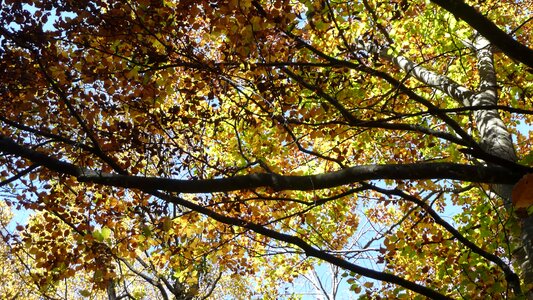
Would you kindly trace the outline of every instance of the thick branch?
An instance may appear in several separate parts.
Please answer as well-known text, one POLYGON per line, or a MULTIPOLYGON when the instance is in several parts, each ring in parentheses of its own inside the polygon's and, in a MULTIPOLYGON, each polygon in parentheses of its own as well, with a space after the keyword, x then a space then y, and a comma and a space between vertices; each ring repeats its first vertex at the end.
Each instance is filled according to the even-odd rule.
POLYGON ((465 21, 494 45, 496 46, 510 57, 519 61, 532 68, 533 68, 533 49, 529 48, 517 41, 498 27, 491 21, 472 7, 467 4, 462 0, 430 0, 451 13, 456 17, 465 21))
POLYGON ((65 162, 59 160, 49 156, 43 153, 35 151, 24 146, 20 145, 11 139, 5 136, 0 135, 0 152, 13 155, 30 160, 32 162, 37 165, 41 165, 45 167, 50 170, 55 171, 59 173, 67 175, 71 175, 77 177, 81 174, 81 169, 73 164, 65 162))
MULTIPOLYGON (((482 146, 486 152, 513 162, 517 160, 511 135, 496 109, 474 111, 474 115, 480 136, 482 146)), ((472 106, 483 106, 498 105, 498 100, 496 74, 493 59, 492 48, 488 40, 479 35, 473 42, 475 48, 478 61, 477 63, 480 80, 479 91, 472 99, 472 106)))
POLYGON ((284 190, 314 190, 331 188, 362 181, 386 179, 403 180, 446 179, 477 182, 512 184, 519 180, 527 171, 514 171, 498 166, 476 166, 451 163, 420 163, 393 165, 368 165, 356 166, 332 172, 315 175, 301 176, 287 176, 270 173, 264 173, 236 176, 227 178, 196 180, 184 180, 154 177, 131 176, 116 174, 95 172, 54 158, 42 153, 27 148, 4 136, 0 136, 0 152, 15 155, 62 174, 74 176, 81 182, 88 182, 118 187, 133 188, 144 190, 161 190, 170 192, 191 193, 206 193, 248 190, 264 187, 272 188, 277 191, 284 190))
POLYGON ((162 190, 171 192, 190 193, 202 193, 225 192, 241 190, 251 190, 263 187, 268 187, 277 191, 286 190, 314 190, 331 188, 362 181, 387 179, 402 180, 448 179, 475 182, 496 183, 515 183, 521 175, 500 167, 482 167, 450 163, 415 163, 413 164, 387 165, 368 165, 356 166, 337 171, 315 175, 301 176, 287 176, 270 173, 261 173, 217 179, 191 180, 184 180, 153 177, 127 176, 115 174, 99 173, 92 171, 83 171, 78 177, 78 181, 95 183, 118 187, 162 190))
POLYGON ((411 75, 421 82, 438 89, 457 101, 467 106, 471 106, 471 98, 475 93, 445 76, 429 70, 401 55, 395 56, 388 55, 384 49, 379 54, 380 56, 393 62, 409 75, 411 75))

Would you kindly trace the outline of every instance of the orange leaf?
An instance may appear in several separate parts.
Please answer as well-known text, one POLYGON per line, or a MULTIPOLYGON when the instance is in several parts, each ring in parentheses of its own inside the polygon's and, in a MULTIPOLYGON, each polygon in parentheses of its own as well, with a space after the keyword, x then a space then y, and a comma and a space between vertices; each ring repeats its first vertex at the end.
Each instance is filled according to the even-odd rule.
POLYGON ((533 173, 527 174, 521 178, 518 182, 514 187, 512 193, 512 202, 516 210, 517 209, 526 209, 533 204, 533 173))

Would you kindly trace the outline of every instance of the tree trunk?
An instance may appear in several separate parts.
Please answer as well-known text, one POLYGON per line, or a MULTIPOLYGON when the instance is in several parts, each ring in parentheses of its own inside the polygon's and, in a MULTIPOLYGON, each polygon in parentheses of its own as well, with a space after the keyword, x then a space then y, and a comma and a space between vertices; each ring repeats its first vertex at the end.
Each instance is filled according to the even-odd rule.
MULTIPOLYGON (((485 151, 491 154, 511 161, 516 162, 517 158, 511 136, 496 110, 477 110, 474 115, 481 139, 481 145, 485 151)), ((493 61, 493 53, 489 41, 479 34, 475 39, 473 44, 478 58, 478 70, 480 78, 479 92, 473 96, 472 102, 472 106, 493 105, 498 105, 496 74, 493 61)), ((519 220, 521 227, 521 248, 516 253, 515 258, 516 262, 520 267, 520 272, 526 288, 525 292, 528 299, 533 299, 533 275, 533 264, 532 260, 533 256, 533 218, 530 216, 527 218, 519 220)), ((511 201, 512 185, 494 185, 493 190, 505 201, 505 207, 509 210, 513 209, 511 201)))
POLYGON ((518 262, 521 263, 521 269, 525 284, 527 290, 526 291, 527 299, 533 299, 533 215, 528 216, 528 217, 521 220, 521 232, 522 248, 520 252, 518 252, 522 254, 518 258, 518 262))
MULTIPOLYGON (((379 55, 383 58, 391 61, 411 76, 428 85, 438 89, 465 106, 493 106, 498 104, 496 73, 494 67, 492 48, 488 40, 481 35, 477 35, 474 39, 472 44, 478 60, 477 64, 480 80, 478 91, 473 91, 455 82, 446 76, 431 71, 400 55, 394 56, 387 54, 387 49, 379 50, 379 55)), ((480 145, 487 153, 513 162, 518 161, 511 135, 496 109, 474 111, 474 117, 480 136, 480 145)), ((514 254, 515 265, 521 266, 519 272, 524 283, 527 299, 533 299, 533 215, 516 221, 521 224, 521 235, 518 242, 521 246, 514 254)), ((492 190, 504 200, 506 209, 513 210, 511 196, 513 185, 505 184, 492 185, 492 190)), ((367 46, 367 50, 375 53, 371 47, 367 46)))
POLYGON ((115 282, 112 280, 110 280, 108 284, 107 291, 108 296, 108 300, 116 300, 117 298, 115 286, 115 282))

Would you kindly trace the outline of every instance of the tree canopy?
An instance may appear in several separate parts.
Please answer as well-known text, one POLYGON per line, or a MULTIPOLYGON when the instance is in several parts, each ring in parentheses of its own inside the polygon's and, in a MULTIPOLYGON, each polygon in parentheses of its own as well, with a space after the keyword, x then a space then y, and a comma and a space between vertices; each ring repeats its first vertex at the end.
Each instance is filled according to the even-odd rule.
POLYGON ((0 250, 7 272, 3 296, 63 298, 87 297, 184 299, 282 297, 291 283, 326 263, 342 271, 338 276, 353 297, 456 299, 533 297, 533 192, 528 174, 532 172, 533 66, 531 1, 281 0, 148 0, 130 1, 4 0, 0 2, 0 167, 2 244, 0 250), (29 214, 26 220, 16 216, 20 211, 29 214))

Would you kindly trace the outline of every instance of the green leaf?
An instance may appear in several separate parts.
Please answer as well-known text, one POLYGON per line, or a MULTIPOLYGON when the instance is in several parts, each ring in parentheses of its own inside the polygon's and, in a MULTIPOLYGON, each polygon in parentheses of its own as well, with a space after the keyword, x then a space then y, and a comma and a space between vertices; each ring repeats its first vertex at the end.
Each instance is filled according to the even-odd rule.
POLYGON ((104 241, 109 239, 112 231, 111 230, 110 228, 104 226, 103 228, 99 230, 95 230, 92 234, 93 238, 99 242, 104 242, 104 241))
POLYGON ((104 240, 106 240, 110 238, 111 232, 112 232, 110 228, 104 226, 101 230, 101 234, 104 240))
POLYGON ((99 230, 92 232, 92 236, 95 237, 93 238, 99 242, 103 242, 104 240, 103 236, 100 230, 99 230))

